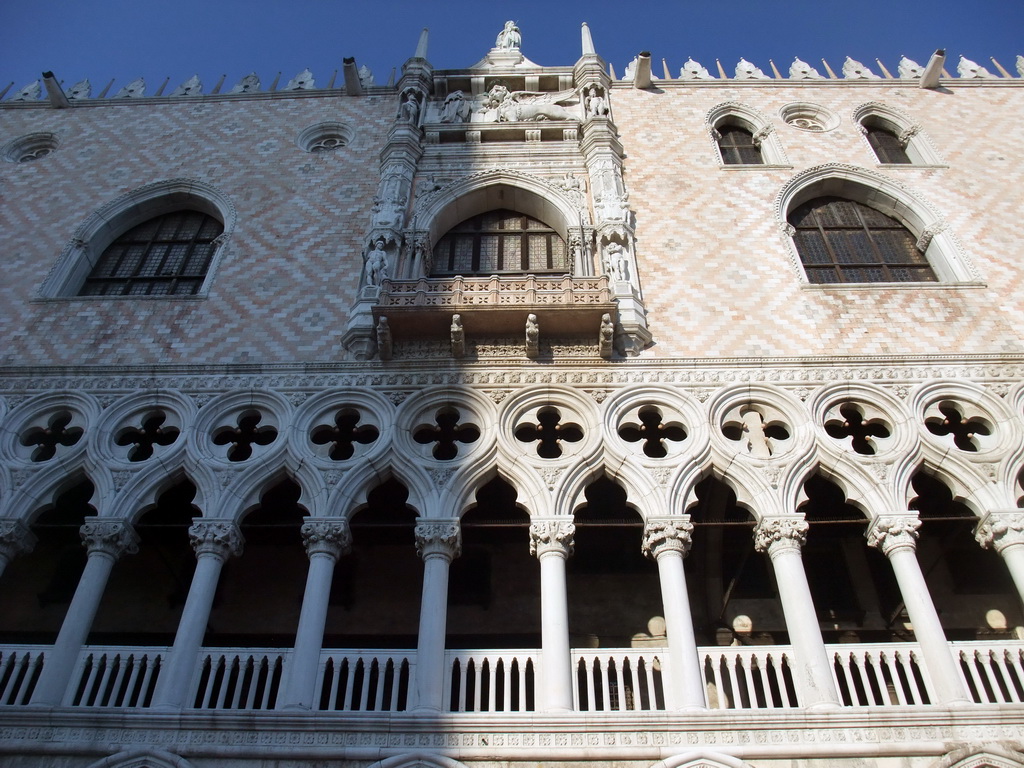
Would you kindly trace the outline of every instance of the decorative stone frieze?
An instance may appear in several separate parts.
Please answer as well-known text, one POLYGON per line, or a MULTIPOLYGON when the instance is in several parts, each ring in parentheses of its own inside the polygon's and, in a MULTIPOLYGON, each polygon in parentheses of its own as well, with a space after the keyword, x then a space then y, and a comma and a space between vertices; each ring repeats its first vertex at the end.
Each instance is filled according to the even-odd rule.
POLYGON ((239 556, 242 552, 244 540, 237 524, 228 520, 204 520, 200 519, 194 521, 188 532, 191 545, 196 553, 197 557, 206 554, 211 554, 223 560, 230 556, 239 556))
POLYGON ((352 540, 351 534, 347 520, 335 518, 329 519, 320 518, 318 519, 308 519, 301 527, 300 531, 306 551, 309 557, 319 554, 326 554, 336 559, 341 556, 348 554, 351 550, 352 540))
POLYGON ((90 554, 97 552, 107 555, 115 559, 119 558, 122 554, 135 554, 138 550, 139 537, 131 525, 124 520, 106 520, 96 517, 87 518, 80 530, 80 534, 83 544, 90 554))
POLYGON ((756 528, 754 534, 755 549, 759 552, 767 552, 773 557, 784 551, 800 550, 806 542, 809 525, 803 518, 795 517, 775 517, 762 519, 756 528))
POLYGON ((692 545, 692 534, 694 527, 687 515, 685 518, 665 519, 661 520, 653 519, 648 521, 645 526, 642 542, 642 551, 645 556, 655 560, 660 553, 668 551, 678 552, 685 557, 692 545))
POLYGON ((1010 510, 998 510, 989 512, 979 524, 975 532, 975 539, 983 548, 992 548, 1001 553, 1008 547, 1024 544, 1024 510, 1014 509, 1010 510))
POLYGON ((869 529, 867 533, 868 544, 881 550, 887 557, 901 549, 915 550, 921 522, 915 515, 908 515, 898 514, 878 518, 869 529))
POLYGON ((533 556, 540 557, 549 553, 556 553, 564 557, 568 557, 572 555, 574 548, 575 525, 569 520, 548 520, 533 522, 530 527, 530 551, 533 556))
POLYGON ((415 528, 415 541, 417 552, 421 558, 425 559, 435 556, 439 556, 451 560, 461 555, 461 532, 459 520, 446 520, 418 523, 415 528))

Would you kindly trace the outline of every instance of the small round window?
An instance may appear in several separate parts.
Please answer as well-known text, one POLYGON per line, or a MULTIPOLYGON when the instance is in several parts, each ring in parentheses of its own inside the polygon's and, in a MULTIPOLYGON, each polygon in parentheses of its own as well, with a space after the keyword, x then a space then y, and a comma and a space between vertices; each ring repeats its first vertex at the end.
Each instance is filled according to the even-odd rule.
POLYGON ((300 133, 297 139, 298 146, 306 152, 315 153, 325 153, 337 150, 350 143, 352 135, 352 129, 343 123, 333 122, 325 122, 308 127, 300 133))
POLYGON ((17 138, 6 145, 3 150, 3 158, 9 162, 22 163, 27 163, 35 161, 47 156, 57 149, 59 143, 56 136, 51 133, 36 133, 17 138))

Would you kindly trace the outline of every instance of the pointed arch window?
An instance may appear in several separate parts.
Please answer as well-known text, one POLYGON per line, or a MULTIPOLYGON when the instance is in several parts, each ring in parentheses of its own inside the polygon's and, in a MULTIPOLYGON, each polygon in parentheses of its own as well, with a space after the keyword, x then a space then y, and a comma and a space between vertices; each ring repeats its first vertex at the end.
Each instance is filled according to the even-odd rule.
POLYGON ((198 293, 204 281, 216 247, 215 241, 224 231, 224 225, 213 216, 194 210, 178 210, 152 218, 126 231, 106 247, 86 278, 79 292, 79 296, 193 295, 198 293))
POLYGON ((788 220, 795 231, 793 237, 809 281, 813 283, 923 282, 937 282, 936 275, 924 254, 918 249, 915 237, 901 222, 859 202, 836 197, 818 197, 802 204, 789 215, 788 220))
POLYGON ((883 164, 913 164, 907 152, 906 146, 894 132, 883 127, 869 124, 864 126, 867 139, 879 162, 883 164))
POLYGON ((504 209, 486 212, 465 220, 448 231, 438 242, 433 251, 432 275, 487 275, 507 273, 554 274, 566 274, 572 271, 567 247, 561 236, 544 222, 519 212, 504 209))
POLYGON ((717 129, 720 137, 718 141, 723 161, 726 165, 743 165, 760 164, 764 162, 759 144, 755 142, 754 136, 752 132, 742 127, 734 125, 723 125, 717 129))

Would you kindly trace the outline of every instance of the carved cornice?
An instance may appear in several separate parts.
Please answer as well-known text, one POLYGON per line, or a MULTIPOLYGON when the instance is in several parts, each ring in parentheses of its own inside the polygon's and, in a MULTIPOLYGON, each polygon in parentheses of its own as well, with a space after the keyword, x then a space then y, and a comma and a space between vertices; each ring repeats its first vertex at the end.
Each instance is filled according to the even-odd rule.
POLYGON ((93 517, 87 518, 80 530, 81 539, 89 554, 100 553, 115 559, 119 558, 122 554, 133 554, 138 551, 138 535, 130 524, 122 520, 105 520, 93 517))
POLYGON ((301 527, 300 531, 308 557, 318 554, 326 554, 336 559, 341 556, 347 554, 351 551, 352 539, 348 523, 346 519, 332 518, 328 519, 321 518, 317 519, 308 519, 301 527))
POLYGON ((35 546, 37 538, 21 520, 0 520, 0 558, 10 562, 17 554, 24 552, 30 552, 35 546))
POLYGON ((532 556, 541 557, 550 553, 558 554, 566 558, 572 555, 574 548, 574 542, 575 526, 571 520, 551 520, 534 522, 530 526, 530 551, 532 556))
POLYGON ((1000 553, 1011 546, 1024 544, 1024 510, 1015 509, 1011 510, 992 511, 982 520, 975 532, 975 538, 982 547, 993 548, 1000 553))
POLYGON ((921 525, 921 521, 914 514, 908 515, 897 515, 882 517, 876 520, 867 533, 868 544, 879 549, 888 557, 900 550, 916 551, 916 541, 919 536, 918 531, 921 525))
POLYGON ((799 551, 806 542, 809 525, 803 518, 793 517, 763 518, 756 528, 754 534, 755 549, 759 552, 768 552, 772 558, 785 551, 799 551))
POLYGON ((190 542, 198 557, 204 555, 212 555, 223 561, 230 556, 239 556, 242 552, 244 540, 237 524, 228 520, 196 520, 189 529, 190 542))
POLYGON ((649 520, 645 526, 642 543, 642 552, 646 557, 656 559, 662 552, 678 552, 685 557, 692 545, 692 533, 695 526, 687 519, 649 520))
POLYGON ((443 557, 449 561, 461 555, 461 530, 458 520, 439 521, 418 523, 415 528, 415 540, 417 552, 424 560, 434 556, 443 557))

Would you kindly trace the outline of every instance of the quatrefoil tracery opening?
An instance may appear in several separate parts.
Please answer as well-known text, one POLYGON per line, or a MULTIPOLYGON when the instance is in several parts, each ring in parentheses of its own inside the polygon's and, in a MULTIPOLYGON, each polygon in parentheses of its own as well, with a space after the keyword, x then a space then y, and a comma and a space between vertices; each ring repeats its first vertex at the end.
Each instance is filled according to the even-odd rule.
POLYGON ((551 407, 541 408, 537 415, 538 424, 524 424, 517 428, 514 433, 516 439, 522 442, 537 442, 537 454, 542 458, 559 458, 562 454, 561 441, 572 442, 577 442, 583 439, 583 431, 579 426, 573 423, 561 423, 561 413, 557 408, 551 407))
POLYGON ((414 431, 413 438, 416 442, 424 445, 434 443, 432 450, 432 456, 439 460, 452 460, 458 455, 458 443, 466 444, 474 442, 480 438, 480 430, 473 424, 460 424, 461 414, 457 409, 450 407, 441 407, 435 414, 435 425, 422 425, 414 431))
POLYGON ((723 424, 721 430, 725 438, 742 443, 750 456, 757 458, 769 458, 779 452, 776 444, 790 439, 790 433, 783 421, 772 417, 767 410, 763 413, 758 407, 744 406, 732 412, 737 414, 735 418, 727 419, 723 424))
POLYGON ((676 422, 663 422, 662 415, 659 409, 651 405, 640 409, 637 415, 641 424, 628 423, 621 426, 618 431, 619 437, 628 442, 643 442, 642 450, 647 457, 662 458, 669 454, 664 441, 680 442, 686 439, 687 434, 683 426, 676 422))
POLYGON ((58 446, 69 447, 74 445, 80 440, 84 433, 83 428, 67 426, 74 420, 72 414, 66 411, 58 411, 49 417, 46 427, 32 427, 20 437, 20 444, 26 447, 35 446, 30 457, 33 462, 42 462, 53 458, 56 454, 58 446))
POLYGON ((360 413, 355 408, 341 408, 335 415, 333 425, 324 424, 314 427, 310 434, 311 441, 318 445, 330 445, 328 456, 335 461, 347 460, 354 455, 356 444, 366 445, 376 440, 379 436, 379 429, 375 426, 367 424, 360 425, 360 413))
POLYGON ((128 459, 132 462, 143 461, 153 456, 155 446, 169 446, 176 441, 180 433, 177 427, 166 425, 167 415, 162 411, 156 410, 144 415, 139 428, 131 427, 123 429, 115 438, 115 443, 119 446, 133 446, 128 453, 128 459))
POLYGON ((828 435, 834 439, 841 440, 851 437, 851 446, 855 452, 865 455, 874 455, 877 450, 873 438, 887 438, 891 436, 891 431, 888 424, 879 418, 865 418, 863 408, 853 403, 845 403, 839 407, 839 414, 843 420, 836 418, 826 420, 824 427, 828 435))
POLYGON ((233 462, 240 462, 250 458, 253 452, 253 446, 267 446, 276 439, 278 433, 275 427, 267 425, 259 426, 263 414, 256 410, 246 410, 237 416, 236 427, 220 427, 213 435, 213 442, 217 445, 228 445, 227 458, 233 462))
POLYGON ((925 426, 933 434, 940 437, 950 436, 955 446, 962 451, 977 452, 981 446, 976 436, 988 436, 992 434, 992 430, 985 420, 979 417, 968 417, 964 408, 957 404, 944 401, 936 406, 942 417, 933 416, 925 419, 925 426))

